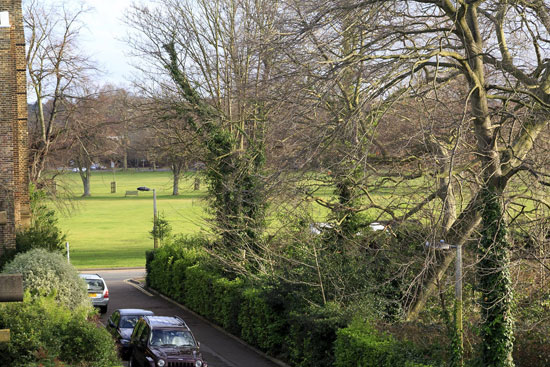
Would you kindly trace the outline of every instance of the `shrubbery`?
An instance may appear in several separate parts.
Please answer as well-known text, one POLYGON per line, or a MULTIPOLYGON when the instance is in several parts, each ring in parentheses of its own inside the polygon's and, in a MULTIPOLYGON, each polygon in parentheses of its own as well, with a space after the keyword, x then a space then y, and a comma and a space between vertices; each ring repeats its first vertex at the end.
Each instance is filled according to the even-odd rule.
POLYGON ((0 329, 6 328, 10 329, 11 337, 9 343, 0 343, 0 366, 21 367, 50 365, 61 366, 103 367, 120 366, 113 340, 108 332, 102 327, 87 320, 91 308, 82 308, 71 310, 54 299, 53 295, 46 297, 32 297, 27 293, 23 303, 14 303, 0 304, 0 329))
POLYGON ((368 323, 364 321, 354 321, 346 328, 338 330, 335 346, 336 367, 360 366, 363 367, 393 367, 397 366, 410 367, 421 367, 436 366, 432 364, 425 364, 420 355, 419 351, 415 350, 415 346, 411 343, 396 340, 393 336, 379 332, 368 323))
POLYGON ((329 303, 322 307, 310 305, 297 299, 287 284, 266 280, 253 283, 240 278, 227 276, 221 269, 214 266, 205 251, 200 248, 204 245, 204 239, 199 246, 194 238, 183 238, 147 254, 147 284, 178 301, 254 346, 297 367, 331 367, 337 363, 341 366, 398 366, 421 367, 419 360, 411 343, 403 344, 390 337, 384 338, 371 333, 366 340, 376 341, 365 345, 365 336, 355 327, 345 328, 347 319, 336 304, 329 303), (398 364, 362 364, 357 361, 369 362, 373 355, 398 364), (370 355, 362 355, 362 347, 370 347, 370 355), (334 354, 336 344, 339 352, 334 354))
POLYGON ((13 260, 5 266, 4 273, 21 273, 23 277, 23 283, 24 289, 30 293, 33 297, 38 297, 55 293, 55 298, 61 303, 71 309, 75 309, 82 306, 87 307, 91 307, 85 282, 80 278, 75 268, 59 253, 50 252, 43 249, 33 249, 33 250, 17 255, 13 260))

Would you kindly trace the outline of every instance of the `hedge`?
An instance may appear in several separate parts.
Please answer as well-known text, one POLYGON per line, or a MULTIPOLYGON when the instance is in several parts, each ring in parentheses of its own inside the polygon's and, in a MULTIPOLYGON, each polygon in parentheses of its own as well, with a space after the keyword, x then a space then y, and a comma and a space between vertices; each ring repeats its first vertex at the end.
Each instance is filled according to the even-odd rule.
POLYGON ((293 297, 291 289, 285 284, 268 281, 252 283, 237 277, 230 277, 212 264, 207 253, 196 242, 196 238, 186 237, 146 254, 147 285, 179 302, 252 345, 296 367, 367 366, 391 366, 424 367, 431 366, 420 363, 411 344, 402 345, 392 337, 379 336, 352 325, 346 328, 345 318, 340 315, 337 306, 314 307, 302 304, 293 297))
POLYGON ((367 367, 393 367, 397 366, 410 367, 433 367, 433 364, 426 364, 419 355, 420 353, 415 350, 415 346, 411 343, 396 340, 392 335, 379 332, 366 321, 354 321, 347 327, 337 331, 337 337, 335 345, 335 367, 342 367, 356 366, 367 367))

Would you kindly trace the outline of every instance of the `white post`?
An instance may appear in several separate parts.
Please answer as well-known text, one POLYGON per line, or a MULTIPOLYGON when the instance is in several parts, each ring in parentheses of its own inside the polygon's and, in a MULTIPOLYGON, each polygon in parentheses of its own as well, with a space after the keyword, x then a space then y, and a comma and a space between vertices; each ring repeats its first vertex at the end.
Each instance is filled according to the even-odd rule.
POLYGON ((69 243, 67 240, 66 244, 67 258, 68 263, 70 263, 70 252, 69 243))

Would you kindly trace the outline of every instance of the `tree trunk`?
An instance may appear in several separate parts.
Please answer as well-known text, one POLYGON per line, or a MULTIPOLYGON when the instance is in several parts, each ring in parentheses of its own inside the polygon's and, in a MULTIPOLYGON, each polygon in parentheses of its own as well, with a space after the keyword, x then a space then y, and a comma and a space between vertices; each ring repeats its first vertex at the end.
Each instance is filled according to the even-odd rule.
POLYGON ((83 189, 84 191, 82 197, 87 197, 91 196, 90 183, 90 168, 88 167, 87 166, 86 171, 83 171, 84 168, 79 168, 80 170, 80 175, 83 185, 83 189))
POLYGON ((172 195, 175 196, 179 195, 179 174, 174 174, 173 177, 173 190, 172 195))
POLYGON ((123 156, 123 170, 126 171, 128 170, 128 154, 126 146, 124 149, 123 156))
POLYGON ((481 308, 481 335, 483 339, 482 348, 482 366, 514 367, 512 354, 513 350, 513 329, 514 323, 512 315, 512 305, 513 301, 512 286, 510 276, 510 244, 507 238, 507 229, 504 219, 504 212, 501 202, 501 193, 492 188, 486 188, 482 194, 483 198, 481 242, 478 247, 478 254, 480 258, 477 268, 479 279, 478 289, 482 295, 480 302, 481 308))
POLYGON ((179 195, 179 181, 181 173, 181 169, 182 169, 180 162, 176 162, 171 164, 171 168, 173 176, 173 190, 172 195, 175 196, 179 195))

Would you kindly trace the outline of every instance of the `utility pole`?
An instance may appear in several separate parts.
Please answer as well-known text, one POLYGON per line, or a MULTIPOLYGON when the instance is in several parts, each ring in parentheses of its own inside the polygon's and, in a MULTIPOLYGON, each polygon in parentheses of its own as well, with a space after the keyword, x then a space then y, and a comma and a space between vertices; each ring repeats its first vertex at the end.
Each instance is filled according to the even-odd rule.
POLYGON ((461 367, 464 365, 463 358, 463 325, 462 292, 462 245, 452 245, 447 243, 443 240, 439 240, 441 242, 433 244, 429 242, 425 243, 426 247, 437 250, 443 250, 456 249, 455 268, 455 324, 454 326, 459 345, 458 346, 458 350, 456 351, 457 361, 456 367, 461 367))

